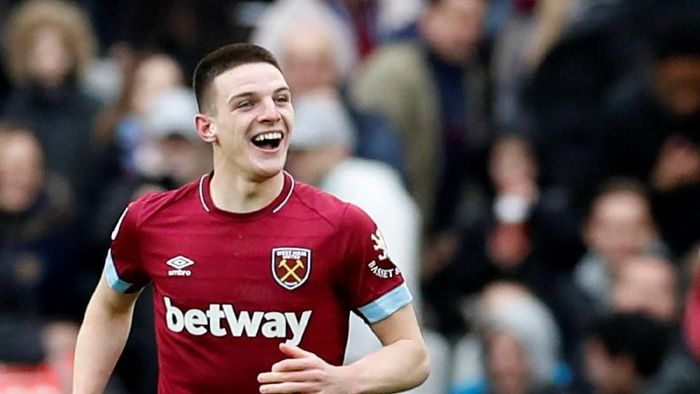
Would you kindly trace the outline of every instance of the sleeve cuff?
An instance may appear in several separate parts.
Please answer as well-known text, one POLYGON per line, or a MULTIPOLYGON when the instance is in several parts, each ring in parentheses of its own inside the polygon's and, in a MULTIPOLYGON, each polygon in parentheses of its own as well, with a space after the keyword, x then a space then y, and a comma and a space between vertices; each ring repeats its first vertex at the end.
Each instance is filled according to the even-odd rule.
POLYGON ((359 311, 366 320, 371 324, 378 322, 388 317, 404 306, 409 304, 413 299, 413 298, 406 284, 402 282, 402 284, 375 300, 359 308, 359 311))

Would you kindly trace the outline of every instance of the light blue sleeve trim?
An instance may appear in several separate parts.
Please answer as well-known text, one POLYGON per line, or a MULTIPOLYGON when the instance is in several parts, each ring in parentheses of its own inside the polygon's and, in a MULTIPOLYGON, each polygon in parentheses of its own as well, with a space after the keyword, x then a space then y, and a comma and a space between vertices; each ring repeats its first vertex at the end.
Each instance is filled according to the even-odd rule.
POLYGON ((374 301, 366 305, 359 308, 359 312, 365 317, 370 324, 380 321, 388 317, 401 308, 411 302, 413 298, 406 284, 403 283, 374 301))
POLYGON ((109 286, 114 290, 123 293, 133 286, 132 284, 120 279, 116 270, 113 259, 111 253, 111 249, 109 249, 105 262, 105 277, 109 286))

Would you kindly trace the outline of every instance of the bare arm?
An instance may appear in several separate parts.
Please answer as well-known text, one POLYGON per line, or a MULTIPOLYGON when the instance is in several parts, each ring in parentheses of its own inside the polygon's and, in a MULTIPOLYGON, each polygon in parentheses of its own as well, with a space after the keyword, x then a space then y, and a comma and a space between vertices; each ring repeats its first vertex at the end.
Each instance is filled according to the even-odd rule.
POLYGON ((282 344, 279 349, 290 357, 275 364, 270 372, 260 374, 258 379, 261 384, 260 393, 320 393, 324 394, 337 393, 391 393, 403 391, 418 386, 427 379, 430 369, 427 353, 413 308, 407 305, 387 318, 372 325, 372 329, 385 346, 350 365, 342 366, 331 366, 314 354, 297 347, 282 344))
POLYGON ((102 278, 93 294, 86 311, 83 323, 78 335, 75 357, 73 394, 79 394, 100 393, 104 392, 115 365, 125 345, 130 329, 133 312, 133 306, 140 293, 128 294, 118 293, 110 288, 104 278, 102 278))

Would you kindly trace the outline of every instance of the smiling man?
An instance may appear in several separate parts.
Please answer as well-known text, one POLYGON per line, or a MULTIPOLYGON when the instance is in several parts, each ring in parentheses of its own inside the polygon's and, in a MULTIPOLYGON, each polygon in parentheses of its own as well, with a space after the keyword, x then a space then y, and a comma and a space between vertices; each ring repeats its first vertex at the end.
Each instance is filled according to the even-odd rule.
POLYGON ((134 302, 145 285, 152 281, 159 359, 159 393, 325 393, 398 392, 420 385, 429 374, 429 362, 406 284, 388 254, 379 229, 362 210, 291 178, 283 169, 295 120, 290 91, 275 59, 263 48, 246 44, 232 44, 211 53, 202 60, 195 71, 194 86, 200 112, 194 119, 198 135, 213 146, 214 171, 175 191, 148 195, 130 204, 114 229, 103 276, 88 306, 76 349, 74 393, 102 393, 128 336, 134 302), (382 342, 383 348, 350 365, 342 366, 350 311, 361 315, 382 342), (377 275, 374 267, 397 272, 394 276, 377 275))

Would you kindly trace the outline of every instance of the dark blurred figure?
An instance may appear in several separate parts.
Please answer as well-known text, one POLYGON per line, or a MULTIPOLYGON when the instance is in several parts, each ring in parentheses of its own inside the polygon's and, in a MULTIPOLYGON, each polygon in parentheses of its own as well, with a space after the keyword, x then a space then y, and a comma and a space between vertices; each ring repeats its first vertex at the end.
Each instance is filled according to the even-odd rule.
POLYGON ((517 135, 498 138, 491 150, 488 166, 492 196, 485 204, 486 210, 479 206, 464 210, 456 221, 458 234, 457 252, 447 265, 439 269, 425 284, 426 299, 435 311, 439 329, 450 337, 461 335, 467 328, 459 309, 459 300, 466 296, 477 293, 493 281, 506 279, 520 282, 533 289, 540 295, 551 278, 546 266, 539 257, 536 236, 533 227, 538 219, 538 202, 540 195, 537 180, 539 170, 537 161, 527 142, 517 135))
POLYGON ((66 391, 70 386, 72 355, 79 320, 86 301, 79 298, 76 288, 81 279, 75 269, 76 249, 72 230, 69 226, 74 207, 69 188, 61 178, 45 170, 44 154, 38 141, 29 130, 0 125, 0 366, 20 365, 38 371, 45 369, 51 371, 66 391))
POLYGON ((601 318, 593 323, 586 337, 586 363, 587 375, 591 385, 590 393, 601 394, 634 394, 644 392, 647 384, 660 368, 669 343, 670 331, 665 324, 644 314, 638 313, 616 313, 601 318))
POLYGON ((687 344, 682 335, 681 324, 681 295, 678 276, 674 265, 669 260, 647 255, 637 255, 626 258, 615 280, 610 298, 611 309, 617 312, 642 312, 667 324, 673 330, 669 348, 659 371, 648 384, 645 394, 694 394, 700 392, 700 365, 691 355, 687 344))
POLYGON ((479 52, 483 34, 483 22, 487 4, 482 0, 431 0, 413 27, 417 33, 414 38, 387 44, 374 51, 360 70, 351 88, 352 96, 361 107, 377 111, 388 118, 401 137, 408 178, 408 186, 423 215, 428 240, 423 251, 426 271, 435 271, 456 255, 457 237, 452 228, 457 207, 485 184, 485 163, 489 145, 487 99, 484 64, 479 52))
POLYGON ((592 201, 588 215, 582 227, 582 236, 587 252, 576 265, 573 272, 574 284, 582 293, 585 299, 585 308, 591 313, 601 313, 609 311, 612 288, 628 258, 639 255, 667 256, 667 248, 659 235, 657 225, 652 215, 650 202, 647 190, 643 184, 632 179, 620 179, 607 180, 592 201))
POLYGON ((236 24, 236 2, 220 1, 177 0, 165 2, 158 0, 129 0, 116 2, 108 1, 83 0, 92 15, 105 50, 133 51, 152 50, 160 51, 170 54, 182 65, 187 75, 191 75, 197 60, 210 51, 227 43, 246 40, 249 32, 236 24))
POLYGON ((652 201, 654 214, 658 221, 662 236, 668 243, 677 258, 700 238, 700 167, 700 3, 680 0, 673 3, 655 1, 647 12, 657 14, 647 39, 651 48, 651 56, 643 78, 621 86, 609 105, 611 120, 609 129, 610 151, 608 155, 614 173, 634 176, 650 184, 652 188, 652 201))
POLYGON ((9 120, 26 125, 41 143, 46 155, 46 167, 67 179, 76 195, 82 215, 90 199, 81 197, 91 187, 86 166, 94 121, 99 109, 97 101, 83 93, 79 84, 79 75, 92 61, 96 45, 89 21, 80 9, 70 3, 48 0, 33 0, 21 4, 12 13, 7 23, 5 41, 7 50, 5 60, 9 69, 12 83, 12 90, 0 112, 9 120))
POLYGON ((605 101, 620 80, 638 67, 641 57, 641 45, 632 22, 631 9, 637 5, 622 1, 579 1, 579 6, 556 41, 542 57, 540 62, 526 81, 518 103, 523 111, 520 125, 531 138, 540 161, 542 193, 549 196, 542 208, 557 219, 544 224, 543 230, 550 234, 549 260, 557 262, 561 267, 570 269, 584 251, 578 233, 586 212, 586 208, 601 181, 607 178, 609 172, 604 144, 607 124, 605 101))

